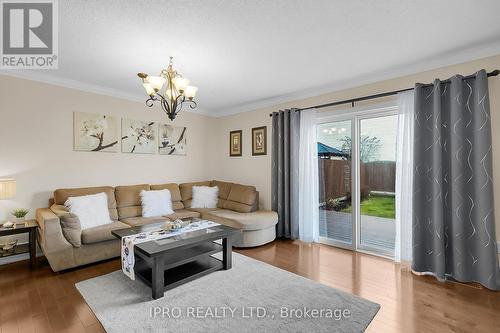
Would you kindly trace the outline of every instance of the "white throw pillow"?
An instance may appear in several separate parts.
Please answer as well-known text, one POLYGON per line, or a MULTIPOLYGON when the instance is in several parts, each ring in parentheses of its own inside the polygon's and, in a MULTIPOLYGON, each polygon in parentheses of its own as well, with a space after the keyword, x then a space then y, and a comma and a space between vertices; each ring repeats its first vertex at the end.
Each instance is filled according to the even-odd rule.
POLYGON ((74 197, 70 197, 66 200, 65 205, 68 208, 69 212, 77 216, 79 220, 81 229, 83 230, 107 224, 112 223, 109 213, 107 196, 104 192, 96 194, 74 197))
POLYGON ((192 199, 191 208, 217 208, 218 198, 218 194, 219 190, 217 186, 212 187, 206 186, 192 186, 192 195, 193 193, 192 199))
POLYGON ((154 190, 148 191, 142 190, 140 194, 141 198, 142 208, 142 217, 153 217, 174 214, 172 208, 171 193, 167 188, 163 190, 154 190))

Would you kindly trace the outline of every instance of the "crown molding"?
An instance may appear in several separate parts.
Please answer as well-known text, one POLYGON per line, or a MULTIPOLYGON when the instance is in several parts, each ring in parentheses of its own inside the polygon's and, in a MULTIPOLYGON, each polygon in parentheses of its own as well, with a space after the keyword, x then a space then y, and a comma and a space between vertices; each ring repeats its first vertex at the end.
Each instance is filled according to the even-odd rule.
MULTIPOLYGON (((103 87, 103 86, 89 84, 74 80, 54 77, 49 75, 45 75, 46 70, 42 70, 38 71, 15 71, 17 72, 10 71, 0 71, 1 75, 33 81, 53 85, 94 94, 102 95, 119 99, 131 101, 140 103, 144 105, 146 98, 144 95, 127 94, 115 89, 103 87)), ((215 117, 214 113, 208 110, 197 108, 195 111, 188 108, 182 110, 182 112, 188 112, 211 117, 215 117)))
POLYGON ((363 75, 338 83, 320 86, 300 91, 242 104, 222 109, 213 113, 217 118, 279 105, 317 96, 321 95, 358 87, 365 85, 405 76, 412 75, 427 71, 468 62, 500 54, 500 43, 497 39, 496 41, 486 43, 465 49, 451 51, 432 58, 425 59, 415 63, 384 71, 363 75))

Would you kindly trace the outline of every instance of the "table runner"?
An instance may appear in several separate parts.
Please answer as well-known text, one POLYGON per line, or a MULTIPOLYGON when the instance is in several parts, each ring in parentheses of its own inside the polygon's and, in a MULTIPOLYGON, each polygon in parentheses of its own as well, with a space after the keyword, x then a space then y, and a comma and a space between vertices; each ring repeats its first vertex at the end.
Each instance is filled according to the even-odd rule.
POLYGON ((122 237, 121 250, 122 272, 132 280, 135 280, 135 275, 134 268, 135 262, 134 249, 134 245, 150 241, 164 239, 188 232, 204 229, 220 225, 220 224, 207 220, 203 220, 192 223, 187 226, 174 231, 166 231, 162 229, 154 230, 133 235, 122 237))

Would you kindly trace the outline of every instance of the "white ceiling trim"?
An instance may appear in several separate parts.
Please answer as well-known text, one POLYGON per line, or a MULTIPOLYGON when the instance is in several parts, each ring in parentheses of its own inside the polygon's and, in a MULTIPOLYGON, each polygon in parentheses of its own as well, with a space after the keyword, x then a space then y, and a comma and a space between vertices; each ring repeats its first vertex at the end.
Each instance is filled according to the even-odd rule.
MULTIPOLYGON (((20 70, 16 72, 0 72, 0 74, 7 76, 29 80, 76 90, 91 93, 102 95, 125 100, 141 103, 146 108, 145 102, 148 96, 136 94, 136 95, 126 94, 117 90, 95 85, 84 83, 76 80, 56 78, 49 75, 43 75, 47 70, 41 70, 37 72, 24 72, 20 70)), ((199 114, 207 116, 215 117, 214 113, 202 108, 197 108, 193 110, 184 107, 181 112, 187 112, 199 114)), ((142 87, 138 87, 138 91, 142 91, 142 87)), ((161 107, 156 105, 153 107, 161 107)))
MULTIPOLYGON (((470 48, 448 53, 433 58, 420 61, 410 65, 389 70, 365 75, 337 84, 322 86, 262 100, 222 109, 218 111, 212 111, 212 115, 218 117, 222 117, 269 107, 275 106, 325 94, 336 92, 382 81, 415 74, 431 70, 463 63, 500 54, 500 43, 497 41, 470 48)), ((467 75, 473 73, 462 73, 467 75)), ((410 87, 400 87, 401 89, 410 87)))

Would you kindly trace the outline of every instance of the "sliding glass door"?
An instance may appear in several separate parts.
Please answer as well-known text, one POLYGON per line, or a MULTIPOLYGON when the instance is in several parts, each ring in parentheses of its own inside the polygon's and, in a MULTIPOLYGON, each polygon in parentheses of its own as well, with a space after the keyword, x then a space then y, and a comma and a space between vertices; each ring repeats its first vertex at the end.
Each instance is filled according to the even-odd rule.
POLYGON ((368 110, 320 119, 317 127, 319 182, 319 233, 321 242, 344 248, 363 251, 390 257, 394 256, 395 236, 395 191, 397 124, 398 119, 395 107, 378 110, 368 110))
POLYGON ((319 234, 322 239, 343 247, 351 248, 353 243, 353 220, 352 213, 348 211, 351 206, 352 182, 352 164, 351 153, 346 147, 351 140, 352 136, 352 120, 342 120, 318 125, 317 129, 318 141, 318 154, 319 200, 320 204, 319 211, 319 234))
POLYGON ((358 248, 390 256, 394 256, 395 236, 395 195, 397 127, 398 115, 389 115, 385 116, 364 118, 359 120, 358 146, 359 150, 358 158, 359 172, 359 190, 358 194, 359 202, 359 241, 358 248))

